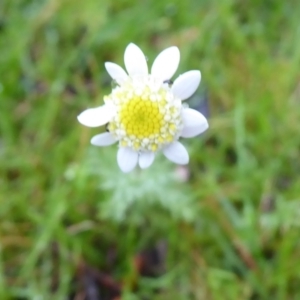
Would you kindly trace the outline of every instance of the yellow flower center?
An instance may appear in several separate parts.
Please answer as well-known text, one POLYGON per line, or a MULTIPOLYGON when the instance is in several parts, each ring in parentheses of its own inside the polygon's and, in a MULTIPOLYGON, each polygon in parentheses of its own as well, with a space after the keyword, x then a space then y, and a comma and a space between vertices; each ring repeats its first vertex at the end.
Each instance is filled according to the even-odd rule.
POLYGON ((164 146, 178 139, 182 127, 181 108, 181 100, 174 97, 169 88, 161 87, 153 88, 151 84, 144 84, 137 87, 130 81, 114 89, 110 95, 105 97, 103 101, 114 105, 116 109, 116 114, 109 124, 108 129, 120 142, 120 146, 125 147, 130 147, 137 151, 151 151, 155 152, 164 146))
POLYGON ((123 105, 120 112, 120 120, 124 126, 124 128, 127 134, 136 136, 140 139, 147 138, 152 135, 159 134, 161 128, 163 124, 164 115, 160 112, 158 103, 150 100, 143 100, 139 97, 135 97, 123 105))

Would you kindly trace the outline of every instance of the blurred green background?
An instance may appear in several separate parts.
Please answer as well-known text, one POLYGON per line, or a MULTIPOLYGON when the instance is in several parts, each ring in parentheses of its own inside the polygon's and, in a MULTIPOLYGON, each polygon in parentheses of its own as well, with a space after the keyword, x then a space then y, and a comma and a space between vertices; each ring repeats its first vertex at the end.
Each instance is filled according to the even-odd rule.
POLYGON ((300 140, 299 133, 300 111, 300 44, 299 1, 223 0, 140 1, 78 0, 0 0, 0 299, 72 299, 76 300, 119 299, 137 300, 150 299, 213 299, 300 299, 300 230, 300 140), (111 91, 111 81, 104 68, 104 61, 112 61, 122 65, 124 49, 130 41, 138 44, 146 54, 150 65, 157 54, 168 46, 177 45, 181 52, 181 62, 176 76, 190 69, 200 69, 202 73, 201 86, 192 101, 209 111, 209 130, 200 137, 183 140, 191 156, 188 167, 177 167, 160 156, 149 170, 122 174, 115 159, 117 147, 97 148, 89 144, 90 138, 106 128, 89 129, 79 124, 75 117, 86 108, 102 105, 103 96, 111 91))

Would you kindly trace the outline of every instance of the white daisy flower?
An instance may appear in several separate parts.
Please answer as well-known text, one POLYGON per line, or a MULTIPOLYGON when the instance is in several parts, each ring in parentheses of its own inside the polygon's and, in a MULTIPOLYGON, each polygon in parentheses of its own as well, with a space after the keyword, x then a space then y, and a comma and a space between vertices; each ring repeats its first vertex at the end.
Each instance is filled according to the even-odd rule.
POLYGON ((176 71, 180 60, 180 53, 178 48, 174 46, 166 49, 157 56, 149 73, 146 59, 142 51, 137 45, 130 43, 125 50, 124 60, 127 73, 117 64, 110 62, 105 63, 106 70, 115 82, 116 86, 109 95, 104 97, 104 105, 96 108, 87 109, 78 116, 79 123, 89 127, 97 127, 107 124, 108 132, 98 134, 91 139, 91 143, 96 146, 107 146, 118 142, 119 148, 117 155, 117 161, 120 168, 123 172, 129 172, 135 168, 138 163, 141 169, 147 168, 153 163, 156 153, 161 150, 166 157, 172 162, 183 165, 189 163, 189 155, 184 146, 177 140, 181 137, 188 138, 201 134, 209 127, 206 119, 201 113, 182 104, 182 101, 190 97, 197 89, 201 79, 201 73, 197 70, 188 71, 180 76, 170 85, 170 80, 176 71))

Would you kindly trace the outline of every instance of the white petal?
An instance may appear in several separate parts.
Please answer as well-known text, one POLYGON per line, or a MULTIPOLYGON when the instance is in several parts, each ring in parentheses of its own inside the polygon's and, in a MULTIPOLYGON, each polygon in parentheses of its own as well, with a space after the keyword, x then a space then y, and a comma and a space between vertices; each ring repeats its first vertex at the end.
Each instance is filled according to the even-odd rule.
POLYGON ((80 123, 86 126, 91 127, 97 127, 105 124, 109 122, 114 114, 114 110, 109 106, 105 105, 95 108, 88 109, 82 112, 77 118, 80 123))
POLYGON ((139 164, 140 168, 145 169, 149 167, 153 163, 155 156, 153 152, 142 152, 139 157, 139 164))
POLYGON ((146 59, 141 49, 136 45, 132 43, 131 43, 126 47, 124 57, 124 61, 127 71, 130 76, 134 76, 138 75, 147 76, 148 74, 148 68, 147 64, 146 59))
POLYGON ((182 116, 184 127, 181 133, 181 136, 187 138, 196 136, 202 133, 209 127, 208 124, 207 119, 199 112, 193 109, 187 108, 183 110, 182 115, 182 116))
POLYGON ((172 91, 175 95, 176 96, 182 100, 184 100, 188 98, 195 92, 198 87, 200 83, 201 78, 201 74, 200 71, 196 70, 192 70, 185 73, 180 76, 175 80, 173 85, 172 87, 172 91))
POLYGON ((95 145, 96 146, 108 146, 113 144, 117 141, 116 140, 112 134, 108 132, 104 132, 106 133, 99 134, 95 136, 91 139, 91 144, 95 145))
POLYGON ((111 62, 106 62, 105 65, 105 67, 110 76, 120 84, 124 82, 128 77, 128 76, 124 70, 123 68, 116 64, 111 62))
POLYGON ((127 173, 133 170, 137 164, 138 160, 138 152, 134 151, 133 150, 129 148, 126 148, 120 147, 117 154, 117 158, 118 164, 121 170, 125 173, 127 173))
POLYGON ((166 49, 161 52, 156 58, 153 64, 151 69, 151 73, 154 77, 159 78, 163 81, 169 79, 173 76, 177 69, 179 64, 180 58, 180 54, 179 49, 175 46, 166 49))
POLYGON ((178 164, 183 165, 188 164, 189 160, 189 155, 186 149, 180 142, 176 141, 175 141, 164 149, 163 152, 166 157, 171 161, 178 164))

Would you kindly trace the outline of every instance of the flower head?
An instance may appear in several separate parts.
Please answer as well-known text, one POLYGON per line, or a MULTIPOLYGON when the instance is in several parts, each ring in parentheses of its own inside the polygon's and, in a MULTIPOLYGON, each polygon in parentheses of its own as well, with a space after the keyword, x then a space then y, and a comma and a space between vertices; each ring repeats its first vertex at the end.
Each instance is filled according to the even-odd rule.
POLYGON ((209 127, 206 118, 199 112, 182 105, 182 101, 187 99, 196 91, 201 79, 201 73, 197 70, 189 71, 179 76, 172 85, 170 80, 176 71, 180 60, 180 54, 177 47, 170 47, 161 52, 155 60, 149 73, 146 58, 139 47, 132 43, 127 46, 124 56, 125 66, 128 74, 117 64, 110 62, 105 63, 106 70, 115 82, 116 86, 109 95, 104 97, 104 105, 99 107, 85 110, 78 117, 79 122, 88 127, 97 127, 107 124, 108 132, 94 136, 91 140, 92 144, 98 146, 107 146, 117 142, 119 143, 117 158, 119 166, 123 172, 129 172, 134 169, 137 164, 143 169, 149 167, 153 162, 156 154, 160 149, 168 159, 178 164, 188 164, 189 156, 184 146, 177 140, 181 137, 187 138, 193 137, 205 131, 209 127))

